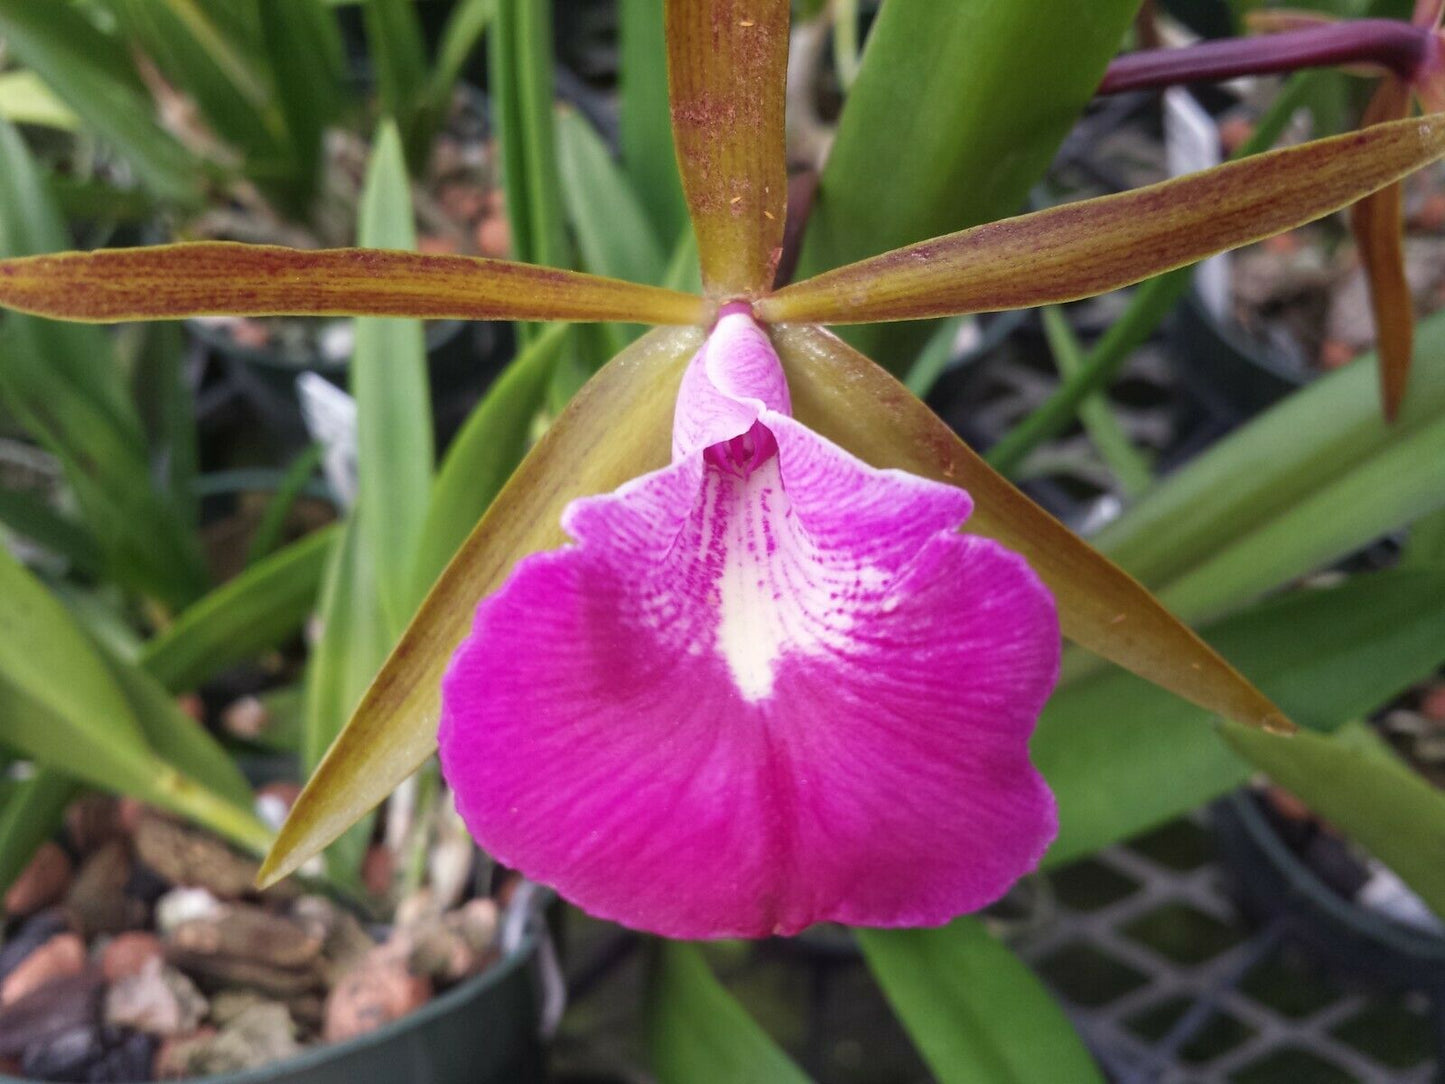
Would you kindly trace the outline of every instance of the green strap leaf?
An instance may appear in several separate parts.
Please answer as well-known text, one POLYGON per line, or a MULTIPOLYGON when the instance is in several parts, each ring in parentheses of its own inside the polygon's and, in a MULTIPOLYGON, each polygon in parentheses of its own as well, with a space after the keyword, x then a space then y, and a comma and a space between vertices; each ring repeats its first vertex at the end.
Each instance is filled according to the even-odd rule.
MULTIPOLYGON (((156 754, 146 728, 139 723, 126 696, 88 638, 46 589, 0 546, 0 717, 5 719, 5 741, 44 766, 59 770, 103 789, 129 794, 193 819, 251 850, 262 850, 269 844, 270 834, 245 805, 237 804, 156 754)), ((194 763, 199 745, 191 741, 179 755, 182 761, 194 763)), ((147 720, 163 738, 169 720, 147 720)))
MULTIPOLYGON (((379 589, 380 578, 364 519, 372 512, 358 504, 332 551, 319 610, 322 632, 313 646, 306 677, 300 748, 302 767, 307 774, 313 772, 345 724, 386 657, 392 641, 379 589)), ((327 867, 340 884, 355 880, 370 836, 370 817, 353 826, 326 851, 327 867)))
POLYGON ((68 4, 36 3, 32 0, 0 0, 0 32, 10 49, 50 87, 92 130, 113 142, 134 165, 144 183, 164 199, 192 206, 201 201, 200 171, 193 156, 154 122, 154 107, 121 44, 98 31, 76 7, 68 4))
POLYGON ((166 81, 177 88, 196 106, 208 129, 249 161, 274 161, 281 155, 283 132, 280 115, 272 111, 267 98, 267 87, 257 61, 236 38, 228 36, 214 23, 206 7, 195 0, 100 0, 115 19, 128 47, 146 56, 166 81))
MULTIPOLYGON (((1016 0, 1006 3, 961 3, 956 0, 888 0, 875 19, 824 170, 801 254, 797 279, 931 237, 1015 213, 1046 169, 1119 46, 1140 0, 1016 0)), ((895 371, 904 371, 928 330, 873 328, 847 329, 848 340, 895 371)))
POLYGON ((150 747, 168 763, 241 809, 250 809, 254 799, 252 789, 232 757, 206 728, 205 724, 182 711, 171 693, 153 676, 141 667, 119 658, 97 640, 95 650, 126 700, 150 747))
MULTIPOLYGON (((1035 761, 1049 782, 1059 803, 1060 833, 1046 859, 1048 865, 1061 864, 1138 833, 1217 797, 1247 780, 1249 767, 1220 740, 1210 715, 1129 674, 1111 670, 1069 683, 1057 692, 1043 713, 1031 745, 1035 761)), ((1263 603, 1205 629, 1203 635, 1305 727, 1329 731, 1384 704, 1445 659, 1445 571, 1387 572, 1355 577, 1337 588, 1297 592, 1263 603)))
MULTIPOLYGON (((1104 394, 1096 393, 1079 404, 1078 415, 1095 448, 1115 477, 1126 496, 1134 496, 1148 488, 1153 478, 1148 462, 1140 451, 1135 447, 1114 413, 1113 408, 1104 394)), ((1075 375, 1084 365, 1082 349, 1063 311, 1057 305, 1043 308, 1041 315, 1046 337, 1061 376, 1066 380, 1075 375)))
POLYGON ((577 239, 582 269, 592 273, 643 283, 661 283, 666 272, 667 258, 636 191, 592 125, 574 109, 562 109, 556 117, 560 186, 577 239))
POLYGON ((190 690, 231 665, 277 645, 297 631, 315 605, 327 555, 336 539, 336 529, 327 528, 308 535, 253 565, 185 610, 166 630, 146 643, 138 661, 151 675, 172 691, 190 690))
POLYGON ((889 930, 858 930, 854 932, 870 968, 898 1016, 940 1084, 1031 1084, 1049 1079, 1084 1084, 1104 1079, 1064 1012, 1024 963, 974 919, 965 917, 939 929, 889 930))
POLYGON ((39 846, 54 835, 61 826, 64 810, 80 788, 68 775, 51 769, 40 768, 17 786, 0 807, 0 893, 7 891, 14 880, 24 869, 39 846))
POLYGON ((488 42, 491 91, 514 259, 554 267, 570 267, 572 261, 565 234, 556 162, 556 145, 553 129, 554 87, 552 65, 551 6, 522 0, 500 0, 488 42))
POLYGON ((623 165, 659 237, 665 244, 690 230, 687 208, 678 171, 670 121, 663 0, 618 0, 620 60, 619 112, 623 165))
POLYGON ((809 1079, 715 978, 697 946, 679 942, 661 942, 651 978, 647 1004, 647 1030, 651 1066, 660 1084, 809 1084, 809 1079))
POLYGON ((407 159, 414 171, 419 173, 424 163, 421 159, 426 148, 414 145, 410 135, 423 103, 422 97, 426 89, 426 56, 417 14, 410 0, 364 0, 363 13, 369 52, 374 61, 383 109, 406 135, 407 159))
MULTIPOLYGON (((350 384, 357 406, 358 506, 366 511, 361 521, 374 567, 390 636, 399 636, 421 598, 412 574, 427 511, 434 456, 425 341, 422 323, 417 320, 365 318, 356 321, 356 343, 350 369, 350 384)), ((358 234, 361 245, 396 250, 415 249, 415 232, 409 182, 398 129, 388 120, 378 131, 362 197, 358 234)))
POLYGON ((1424 319, 1418 330, 1418 353, 1409 395, 1395 424, 1385 424, 1378 415, 1373 358, 1366 357, 1320 379, 1259 416, 1158 485, 1094 540, 1099 547, 1191 619, 1225 612, 1257 594, 1322 565, 1445 504, 1445 492, 1439 484, 1440 445, 1445 438, 1445 314, 1424 319))
POLYGON ((47 502, 33 494, 0 488, 0 524, 47 550, 67 560, 78 570, 93 575, 103 570, 104 559, 98 546, 83 526, 53 510, 47 502))
POLYGON ((296 456, 286 469, 269 501, 261 519, 252 535, 247 554, 247 566, 253 566, 271 554, 280 542, 290 512, 305 489, 323 458, 324 450, 322 445, 312 443, 296 456))
POLYGON ((275 99, 285 118, 287 149, 294 165, 289 190, 283 193, 292 209, 304 214, 314 196, 322 158, 324 128, 337 119, 346 101, 346 59, 335 15, 319 0, 259 0, 259 15, 274 86, 275 99))
MULTIPOLYGON (((6 317, 0 337, 0 400, 31 435, 61 460, 91 536, 105 553, 108 574, 125 584, 175 606, 183 605, 205 589, 206 573, 198 545, 175 505, 153 487, 145 438, 109 339, 100 329, 13 315, 6 317)), ((0 121, 0 243, 0 255, 23 255, 65 245, 66 233, 23 141, 11 126, 0 121)))

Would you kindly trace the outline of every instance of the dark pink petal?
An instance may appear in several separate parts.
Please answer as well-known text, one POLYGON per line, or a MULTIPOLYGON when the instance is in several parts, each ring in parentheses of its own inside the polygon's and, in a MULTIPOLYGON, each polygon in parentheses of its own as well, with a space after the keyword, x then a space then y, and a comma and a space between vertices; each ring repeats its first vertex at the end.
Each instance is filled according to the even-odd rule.
POLYGON ((787 394, 775 353, 749 315, 727 314, 692 364, 678 401, 674 464, 605 495, 573 502, 563 521, 576 545, 524 559, 503 589, 484 602, 444 681, 440 743, 444 769, 471 830, 490 853, 595 914, 668 936, 690 938, 787 934, 824 919, 869 926, 935 925, 992 902, 1036 864, 1056 831, 1053 798, 1028 760, 1027 741, 1057 672, 1059 637, 1052 599, 1022 559, 990 541, 956 532, 972 503, 959 489, 898 472, 873 470, 785 415, 787 394))

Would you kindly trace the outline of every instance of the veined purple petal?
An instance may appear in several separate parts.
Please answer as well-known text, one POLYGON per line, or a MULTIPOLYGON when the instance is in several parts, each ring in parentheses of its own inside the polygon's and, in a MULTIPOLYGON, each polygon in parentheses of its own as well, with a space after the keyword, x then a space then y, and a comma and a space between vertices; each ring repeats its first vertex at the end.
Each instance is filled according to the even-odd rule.
POLYGON ((728 308, 685 376, 675 418, 674 463, 608 494, 573 502, 562 521, 576 545, 524 559, 502 590, 484 601, 444 680, 440 754, 462 814, 484 849, 596 915, 679 939, 789 934, 822 920, 867 926, 935 925, 988 904, 1037 863, 1057 829, 1053 798, 1028 760, 1027 741, 1056 676, 1060 639, 1052 598, 1020 557, 985 539, 957 532, 972 506, 964 491, 900 472, 874 470, 790 418, 786 382, 766 335, 745 311, 728 308))

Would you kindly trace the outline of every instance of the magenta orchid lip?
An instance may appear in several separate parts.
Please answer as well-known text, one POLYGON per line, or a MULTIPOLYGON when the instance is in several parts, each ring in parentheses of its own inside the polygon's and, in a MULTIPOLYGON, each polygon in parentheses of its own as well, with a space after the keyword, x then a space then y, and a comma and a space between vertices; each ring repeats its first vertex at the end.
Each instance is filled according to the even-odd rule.
POLYGON ((958 532, 973 507, 965 491, 894 470, 874 470, 794 420, 779 358, 745 303, 731 303, 687 369, 676 404, 672 465, 567 508, 562 523, 575 544, 524 559, 501 590, 484 601, 443 682, 442 766, 470 830, 488 852, 595 915, 666 936, 692 939, 790 934, 821 920, 880 927, 937 925, 991 903, 1038 862, 1057 831, 1054 798, 1029 760, 1028 739, 1057 675, 1060 639, 1053 598, 1021 558, 992 541, 958 532))

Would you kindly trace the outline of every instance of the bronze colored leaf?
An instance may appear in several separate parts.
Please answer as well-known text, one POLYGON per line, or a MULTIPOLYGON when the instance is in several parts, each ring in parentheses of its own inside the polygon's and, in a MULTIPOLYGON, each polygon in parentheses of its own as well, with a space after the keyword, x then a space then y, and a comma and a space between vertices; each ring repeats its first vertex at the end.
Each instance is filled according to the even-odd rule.
MULTIPOLYGON (((1386 420, 1394 421, 1404 397, 1413 353, 1414 311, 1410 290, 1406 279, 1403 248, 1403 186, 1398 181, 1357 202, 1351 209, 1351 226, 1367 276, 1378 346, 1382 403, 1386 420)), ((1410 91, 1407 85, 1392 77, 1383 81, 1362 116, 1362 128, 1407 117, 1410 107, 1410 91)))
POLYGON ((1347 206, 1445 154, 1445 114, 1431 114, 1246 158, 1214 169, 1127 192, 1068 204, 929 240, 840 268, 788 287, 756 303, 757 313, 768 322, 855 323, 909 319, 1029 307, 1078 299, 1111 290, 1287 230, 1347 206))
POLYGON ((478 601, 501 584, 519 558, 565 542, 558 520, 565 505, 576 497, 604 492, 669 461, 672 408, 685 364, 703 341, 701 330, 691 328, 654 330, 614 358, 579 393, 514 474, 443 573, 297 801, 261 871, 262 884, 274 883, 327 845, 384 798, 434 752, 440 680, 451 655, 468 630, 478 601))
POLYGON ((985 463, 910 392, 878 366, 826 331, 802 325, 775 328, 773 336, 786 372, 797 418, 875 467, 900 469, 960 486, 972 494, 976 506, 965 530, 994 538, 1024 556, 1056 596, 1064 633, 1090 650, 1199 705, 1241 723, 1283 731, 1293 727, 1276 706, 1174 616, 1140 584, 1049 515, 985 463))
POLYGON ((709 306, 697 297, 655 287, 538 266, 472 257, 364 249, 303 250, 226 242, 203 242, 79 253, 73 252, 0 261, 0 306, 48 317, 89 322, 111 322, 221 314, 252 315, 377 315, 427 318, 622 321, 667 324, 705 323, 709 306))
POLYGON ((705 287, 709 295, 723 299, 758 296, 771 286, 781 251, 787 196, 784 113, 789 24, 789 0, 667 0, 665 12, 672 121, 678 161, 697 239, 705 287))

